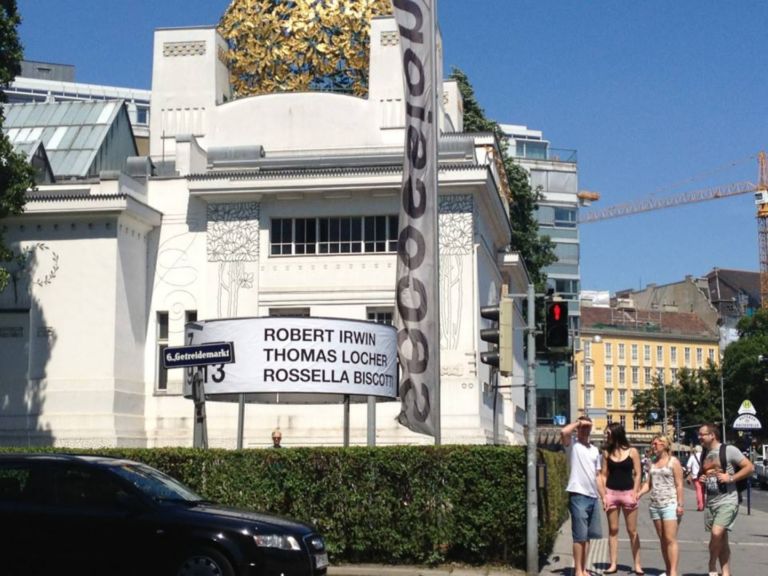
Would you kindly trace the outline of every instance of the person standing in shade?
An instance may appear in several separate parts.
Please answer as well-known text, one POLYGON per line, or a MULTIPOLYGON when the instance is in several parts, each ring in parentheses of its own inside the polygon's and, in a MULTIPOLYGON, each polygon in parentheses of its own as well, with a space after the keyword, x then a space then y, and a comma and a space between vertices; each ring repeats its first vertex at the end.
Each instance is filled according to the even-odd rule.
POLYGON ((640 495, 650 492, 650 500, 649 513, 660 541, 662 555, 664 560, 666 569, 665 576, 678 576, 679 550, 677 536, 678 526, 684 512, 683 501, 683 469, 678 459, 671 454, 671 445, 669 439, 664 436, 657 435, 652 439, 651 447, 655 456, 654 462, 650 467, 649 479, 640 490, 640 495))
POLYGON ((601 468, 600 450, 589 441, 593 422, 585 415, 561 429, 561 441, 565 448, 570 471, 568 484, 566 490, 569 494, 569 510, 571 515, 574 565, 574 576, 590 576, 586 566, 589 550, 589 540, 602 538, 599 508, 598 474, 601 468))
POLYGON ((271 436, 273 443, 273 448, 282 448, 281 444, 282 434, 280 430, 276 429, 272 432, 271 436))
POLYGON ((609 550, 610 566, 602 573, 612 574, 617 572, 619 522, 622 509, 633 558, 634 573, 638 575, 644 574, 640 560, 640 540, 637 527, 638 503, 642 477, 641 458, 638 450, 629 444, 624 427, 618 423, 608 423, 605 433, 605 441, 601 472, 601 480, 598 485, 608 521, 609 531, 609 550))
POLYGON ((696 495, 697 507, 698 511, 704 511, 704 484, 699 480, 701 468, 702 454, 702 446, 697 444, 691 452, 686 464, 687 476, 687 482, 694 487, 696 495))
POLYGON ((705 487, 706 496, 705 517, 705 529, 710 532, 709 553, 709 576, 717 576, 717 562, 720 562, 722 576, 730 576, 730 550, 728 534, 732 529, 738 514, 739 504, 736 482, 750 477, 754 469, 752 462, 736 447, 729 445, 725 447, 725 458, 726 468, 722 469, 720 453, 721 445, 719 428, 713 424, 709 423, 700 427, 698 434, 699 440, 703 448, 702 472, 699 478, 705 487), (741 468, 736 472, 737 467, 741 468))

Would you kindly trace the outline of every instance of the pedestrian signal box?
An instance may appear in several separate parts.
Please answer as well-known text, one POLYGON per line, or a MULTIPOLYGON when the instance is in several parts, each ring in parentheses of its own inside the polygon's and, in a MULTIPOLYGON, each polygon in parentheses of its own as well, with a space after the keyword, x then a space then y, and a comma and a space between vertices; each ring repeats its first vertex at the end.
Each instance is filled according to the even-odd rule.
POLYGON ((557 349, 567 349, 569 346, 569 336, 568 303, 565 301, 547 301, 546 306, 545 331, 545 347, 550 350, 557 349))

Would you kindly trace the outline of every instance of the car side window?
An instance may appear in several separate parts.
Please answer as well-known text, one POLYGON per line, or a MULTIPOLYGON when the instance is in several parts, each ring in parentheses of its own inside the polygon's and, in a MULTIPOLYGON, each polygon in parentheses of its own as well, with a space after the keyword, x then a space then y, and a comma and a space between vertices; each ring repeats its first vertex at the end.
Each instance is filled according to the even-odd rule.
POLYGON ((23 464, 16 463, 12 464, 4 464, 0 465, 0 502, 17 502, 22 500, 25 490, 29 486, 30 468, 23 464))
POLYGON ((90 508, 95 509, 113 509, 120 508, 120 498, 124 491, 122 487, 117 481, 98 471, 75 467, 63 467, 55 473, 56 501, 59 505, 90 508))

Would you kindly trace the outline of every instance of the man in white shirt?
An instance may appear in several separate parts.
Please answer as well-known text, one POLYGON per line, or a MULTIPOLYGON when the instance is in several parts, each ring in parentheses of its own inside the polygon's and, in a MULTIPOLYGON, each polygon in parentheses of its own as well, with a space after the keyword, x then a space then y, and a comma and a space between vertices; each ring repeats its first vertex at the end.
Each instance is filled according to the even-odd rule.
POLYGON ((574 566, 573 576, 589 576, 586 565, 589 549, 589 540, 602 538, 600 516, 599 495, 597 485, 601 463, 600 450, 589 441, 593 422, 585 415, 561 429, 561 440, 565 448, 570 471, 568 484, 566 489, 569 494, 569 509, 571 513, 574 566))

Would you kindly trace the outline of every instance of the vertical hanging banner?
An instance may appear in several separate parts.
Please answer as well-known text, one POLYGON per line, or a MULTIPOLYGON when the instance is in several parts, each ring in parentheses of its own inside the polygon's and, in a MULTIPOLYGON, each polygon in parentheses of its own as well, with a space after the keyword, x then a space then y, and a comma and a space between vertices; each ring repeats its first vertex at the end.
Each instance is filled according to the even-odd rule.
POLYGON ((402 372, 400 387, 401 411, 398 417, 399 423, 416 432, 434 436, 438 444, 440 436, 439 396, 440 392, 439 337, 438 250, 437 214, 438 210, 437 171, 437 107, 435 8, 436 0, 393 0, 395 18, 398 26, 404 77, 406 110, 404 167, 399 224, 396 296, 397 312, 396 317, 398 354, 402 372))

